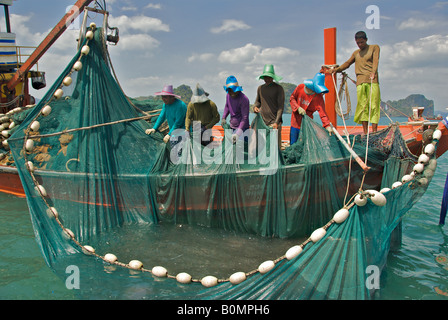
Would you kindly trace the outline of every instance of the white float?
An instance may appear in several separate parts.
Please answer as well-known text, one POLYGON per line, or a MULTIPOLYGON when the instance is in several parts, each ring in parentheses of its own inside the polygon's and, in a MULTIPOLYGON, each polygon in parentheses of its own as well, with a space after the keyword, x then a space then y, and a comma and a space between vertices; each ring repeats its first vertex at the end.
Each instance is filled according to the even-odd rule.
POLYGON ((73 238, 75 237, 74 234, 70 229, 66 228, 64 230, 64 234, 69 238, 73 238))
POLYGON ((442 134, 441 130, 437 129, 436 129, 433 134, 433 139, 437 140, 441 140, 440 139, 442 135, 442 134))
POLYGON ((431 178, 434 176, 435 171, 430 169, 431 168, 426 168, 423 173, 426 176, 424 177, 431 178))
POLYGON ((435 159, 431 159, 428 164, 427 167, 428 168, 434 171, 436 170, 437 166, 437 160, 435 159))
POLYGON ((52 109, 51 108, 49 105, 46 105, 41 111, 41 112, 43 116, 48 116, 51 112, 52 109))
POLYGON ((207 276, 201 279, 201 284, 206 287, 212 287, 218 284, 218 279, 216 277, 212 276, 207 276))
POLYGON ((47 213, 50 218, 58 218, 59 216, 58 212, 57 212, 56 208, 52 207, 51 207, 47 209, 47 213))
POLYGON ((166 268, 165 268, 161 266, 154 266, 151 271, 153 275, 154 275, 158 277, 166 277, 168 273, 166 268))
POLYGON ((395 189, 401 186, 402 186, 402 182, 400 181, 398 181, 392 184, 392 189, 395 189))
POLYGON ((81 53, 84 55, 88 55, 90 51, 90 49, 88 45, 84 45, 81 50, 81 53))
POLYGON ((86 37, 88 40, 92 40, 94 35, 94 34, 90 29, 88 32, 87 30, 86 37))
POLYGON ((143 267, 143 263, 141 261, 137 260, 131 260, 128 265, 131 269, 138 270, 142 268, 143 267))
POLYGON ((37 132, 40 128, 40 123, 37 121, 33 121, 30 126, 30 127, 32 131, 37 132))
POLYGON ((419 173, 423 172, 424 168, 424 165, 421 163, 417 163, 415 166, 414 164, 413 171, 419 173))
POLYGON ((327 231, 323 228, 318 228, 320 229, 317 229, 311 234, 310 239, 313 243, 315 243, 320 240, 325 236, 326 232, 327 231))
POLYGON ((76 71, 80 71, 82 68, 82 62, 80 61, 76 61, 73 67, 73 69, 76 71))
POLYGON ((274 268, 275 264, 272 260, 268 260, 259 265, 258 270, 261 274, 264 274, 270 271, 274 268))
POLYGON ((428 155, 432 155, 435 151, 435 146, 433 144, 429 144, 425 146, 424 153, 428 155))
POLYGON ((42 185, 36 185, 35 188, 35 190, 39 193, 44 197, 48 196, 47 195, 47 193, 45 189, 42 185))
POLYGON ((390 188, 386 187, 384 189, 383 187, 380 191, 380 193, 384 193, 383 194, 391 190, 390 188))
POLYGON ((246 280, 246 274, 243 272, 237 272, 233 274, 232 274, 229 279, 230 282, 235 285, 240 283, 246 280))
POLYGON ((25 146, 26 150, 30 152, 31 151, 34 149, 34 141, 32 139, 28 139, 26 142, 25 146))
POLYGON ((63 90, 59 88, 55 91, 54 96, 54 98, 58 100, 58 99, 62 98, 63 94, 63 90))
POLYGON ((104 260, 110 263, 115 263, 118 259, 114 254, 110 253, 109 253, 104 256, 104 260))
POLYGON ((303 250, 302 246, 298 245, 291 247, 286 253, 285 255, 286 259, 291 260, 298 256, 303 250))
POLYGON ((418 163, 420 163, 424 164, 428 163, 430 159, 429 158, 426 154, 421 154, 418 159, 418 163))
POLYGON ((418 183, 422 186, 426 186, 428 183, 428 179, 426 178, 423 178, 419 179, 418 183))
POLYGON ((349 215, 349 210, 345 208, 343 208, 334 214, 333 218, 334 222, 338 223, 339 224, 346 220, 349 215))
POLYGON ((370 199, 375 205, 380 206, 384 206, 387 202, 387 200, 385 196, 381 193, 375 190, 367 190, 366 192, 370 194, 370 199))
POLYGON ((367 201, 367 197, 366 196, 361 194, 357 194, 355 197, 354 201, 356 205, 361 206, 362 206, 366 205, 367 201))
POLYGON ((188 273, 183 272, 176 275, 176 280, 180 283, 186 284, 191 282, 192 278, 188 273))
POLYGON ((26 164, 26 168, 27 168, 29 172, 34 172, 34 166, 32 162, 31 161, 27 161, 26 164))
POLYGON ((70 86, 72 82, 72 78, 69 76, 68 76, 64 78, 63 83, 65 86, 70 86))
POLYGON ((91 254, 95 253, 95 249, 92 247, 88 245, 85 245, 82 247, 83 253, 87 254, 91 254))

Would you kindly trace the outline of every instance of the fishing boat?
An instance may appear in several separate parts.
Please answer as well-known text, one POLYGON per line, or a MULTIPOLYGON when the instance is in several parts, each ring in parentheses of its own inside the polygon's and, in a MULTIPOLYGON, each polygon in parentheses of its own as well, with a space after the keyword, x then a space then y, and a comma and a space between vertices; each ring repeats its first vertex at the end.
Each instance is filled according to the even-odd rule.
MULTIPOLYGON (((310 118, 304 117, 299 141, 280 152, 275 131, 270 130, 258 116, 252 123, 247 143, 240 141, 234 144, 225 130, 222 140, 207 148, 193 139, 185 139, 181 154, 164 142, 161 134, 148 136, 144 132, 153 125, 154 113, 137 108, 124 94, 113 72, 107 50, 107 35, 104 29, 91 23, 81 38, 78 51, 42 99, 11 132, 7 140, 29 209, 38 244, 48 265, 82 295, 97 296, 99 290, 109 298, 124 298, 131 288, 142 288, 146 299, 368 299, 373 297, 391 245, 391 235, 400 223, 400 219, 424 193, 437 167, 437 155, 446 136, 446 128, 433 128, 430 137, 421 143, 417 155, 411 152, 399 126, 395 124, 368 136, 339 134, 336 127, 331 136, 310 118), (255 254, 250 263, 242 265, 241 245, 251 247, 251 237, 267 238, 265 252, 278 241, 286 247, 263 261, 257 261, 263 254, 255 254), (210 247, 197 251, 189 251, 194 235, 205 230, 224 235, 218 249, 210 247), (174 253, 178 257, 188 254, 192 256, 189 263, 169 264, 174 258, 158 260, 161 256, 174 253), (212 250, 227 258, 216 263, 217 258, 208 256, 212 250), (205 260, 215 262, 213 267, 202 272, 205 260), (164 240, 176 244, 168 250, 163 250, 164 240), (241 235, 236 242, 229 241, 234 234, 241 235), (76 274, 82 274, 82 284, 77 283, 76 274), (69 270, 77 272, 67 278, 69 270), (221 276, 223 268, 229 273, 221 276)), ((12 177, 15 173, 9 168, 1 174, 12 177)), ((200 237, 199 242, 207 243, 208 237, 200 237)))

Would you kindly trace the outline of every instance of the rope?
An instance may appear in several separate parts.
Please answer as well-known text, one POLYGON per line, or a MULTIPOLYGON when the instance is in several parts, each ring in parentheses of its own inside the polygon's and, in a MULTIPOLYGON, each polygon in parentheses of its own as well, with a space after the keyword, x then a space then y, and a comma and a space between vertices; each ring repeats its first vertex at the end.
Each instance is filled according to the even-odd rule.
POLYGON ((346 84, 346 80, 349 76, 345 73, 342 73, 342 76, 341 85, 338 93, 339 97, 342 97, 345 91, 345 93, 347 104, 347 109, 345 113, 342 112, 342 107, 340 101, 336 101, 337 105, 335 105, 335 110, 338 115, 346 120, 350 117, 349 116, 351 109, 351 104, 350 95, 348 90, 348 86, 346 84), (336 106, 339 105, 339 107, 336 106))
MULTIPOLYGON (((347 142, 350 143, 349 135, 348 134, 346 122, 344 117, 342 117, 344 125, 344 132, 347 138, 347 142)), ((335 90, 337 97, 337 101, 342 115, 342 109, 339 94, 336 90, 335 90)), ((334 72, 331 76, 333 83, 335 89, 337 88, 336 82, 335 80, 335 76, 334 72)))
MULTIPOLYGON (((140 117, 125 119, 120 120, 101 124, 94 125, 86 127, 82 127, 73 129, 65 130, 58 132, 50 134, 36 135, 30 136, 31 139, 42 138, 55 136, 73 132, 92 129, 116 124, 121 123, 134 121, 139 120, 148 119, 159 115, 157 114, 153 115, 148 115, 140 117)), ((9 140, 13 141, 25 139, 22 137, 20 138, 15 138, 9 140)), ((151 112, 156 112, 161 110, 159 109, 157 110, 149 111, 151 112)))
MULTIPOLYGON (((365 164, 367 165, 369 144, 370 122, 371 107, 372 97, 372 78, 371 80, 370 92, 369 115, 368 129, 366 149, 365 164)), ((350 157, 349 170, 348 181, 345 195, 344 200, 345 205, 347 205, 346 201, 349 189, 349 184, 351 173, 351 164, 352 154, 350 157)), ((344 124, 344 132, 347 138, 347 142, 350 143, 349 135, 348 132, 344 117, 342 117, 344 124)), ((359 188, 359 192, 362 192, 362 188, 366 177, 367 171, 364 171, 360 186, 359 188)), ((345 85, 345 78, 349 79, 356 84, 353 79, 352 79, 347 75, 345 73, 342 81, 341 88, 345 85)), ((343 114, 339 94, 335 89, 337 97, 337 103, 341 110, 341 114, 343 114)), ((336 82, 333 73, 332 78, 334 87, 336 88, 336 82)), ((348 203, 352 202, 356 194, 351 197, 348 203)), ((355 142, 354 138, 351 148, 353 149, 355 142)), ((348 89, 347 92, 348 95, 348 89)))

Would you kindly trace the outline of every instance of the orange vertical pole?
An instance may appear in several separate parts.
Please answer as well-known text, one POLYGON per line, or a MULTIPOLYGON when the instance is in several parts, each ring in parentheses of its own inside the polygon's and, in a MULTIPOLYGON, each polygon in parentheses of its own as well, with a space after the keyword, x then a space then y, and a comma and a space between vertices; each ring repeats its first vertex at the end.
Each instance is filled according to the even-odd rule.
MULTIPOLYGON (((336 89, 333 82, 331 73, 326 73, 325 81, 325 85, 329 91, 325 96, 325 104, 326 112, 331 122, 336 129, 337 127, 337 117, 335 109, 336 97, 336 89)), ((336 28, 328 28, 324 30, 324 65, 332 65, 336 64, 336 28)))

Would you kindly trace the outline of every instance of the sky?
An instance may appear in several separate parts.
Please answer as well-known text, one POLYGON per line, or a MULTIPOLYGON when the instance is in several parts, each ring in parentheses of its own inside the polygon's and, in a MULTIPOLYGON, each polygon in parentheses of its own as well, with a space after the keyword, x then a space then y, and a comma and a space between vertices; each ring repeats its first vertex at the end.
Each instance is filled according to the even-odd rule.
MULTIPOLYGON (((120 29, 120 40, 117 45, 108 45, 113 66, 124 92, 130 97, 149 96, 161 90, 165 84, 171 84, 175 87, 185 84, 193 88, 198 82, 207 91, 220 110, 224 109, 225 93, 223 86, 228 75, 235 75, 252 104, 256 96, 256 89, 263 81, 256 78, 262 73, 264 64, 273 64, 276 74, 283 77, 283 81, 298 85, 306 79, 311 79, 324 63, 324 47, 323 36, 325 28, 337 28, 337 64, 343 64, 357 47, 353 37, 356 32, 362 30, 367 33, 369 44, 378 44, 381 48, 379 72, 381 95, 383 101, 404 99, 411 94, 423 94, 427 99, 434 100, 435 110, 447 111, 448 103, 448 1, 385 0, 381 1, 345 0, 334 1, 270 0, 106 0, 106 9, 110 12, 109 25, 120 29)), ((37 46, 65 14, 66 8, 74 5, 76 0, 15 0, 10 9, 12 30, 16 35, 16 44, 23 46, 37 46)), ((76 24, 66 31, 39 61, 38 69, 46 72, 47 88, 54 82, 75 54, 79 32, 76 24)), ((39 99, 46 93, 45 89, 30 92, 39 99)), ((349 83, 352 101, 356 101, 355 86, 349 83)), ((354 65, 345 71, 355 80, 354 65)), ((0 31, 5 31, 4 22, 0 20, 0 31)), ((88 15, 98 24, 98 16, 88 15)))

